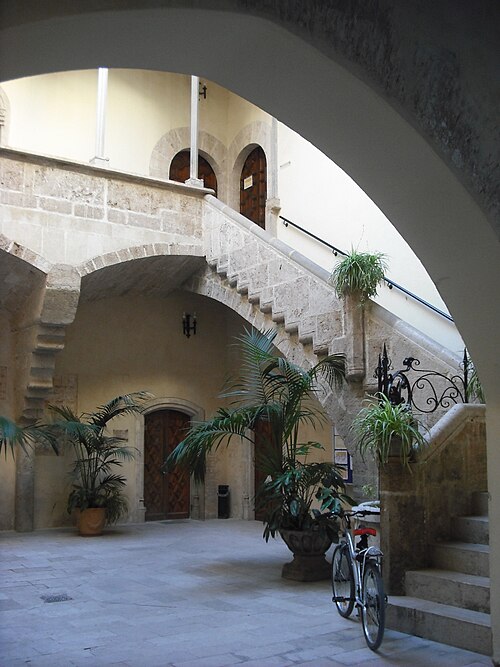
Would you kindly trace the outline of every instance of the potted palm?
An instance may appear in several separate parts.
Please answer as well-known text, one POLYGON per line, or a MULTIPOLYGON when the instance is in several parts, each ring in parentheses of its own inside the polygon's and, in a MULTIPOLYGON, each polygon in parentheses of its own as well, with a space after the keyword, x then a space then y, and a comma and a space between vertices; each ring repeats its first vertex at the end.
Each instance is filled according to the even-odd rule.
POLYGON ((268 423, 263 444, 264 454, 255 461, 267 477, 256 493, 256 502, 264 511, 264 535, 265 541, 279 533, 294 553, 294 561, 283 568, 283 577, 303 580, 313 580, 328 576, 328 568, 324 555, 337 533, 336 523, 329 516, 336 503, 343 500, 348 500, 340 472, 333 463, 309 461, 308 457, 315 450, 323 448, 319 442, 300 442, 300 426, 307 423, 315 428, 326 418, 312 401, 321 380, 332 386, 340 386, 345 376, 345 363, 343 355, 336 354, 327 356, 309 370, 305 370, 289 361, 277 356, 274 351, 275 331, 260 332, 246 331, 238 340, 242 357, 241 377, 231 381, 221 396, 229 400, 230 408, 220 408, 212 419, 193 425, 182 442, 176 447, 166 462, 166 466, 183 465, 200 481, 204 478, 208 453, 230 443, 235 437, 252 442, 254 429, 261 420, 268 423))
POLYGON ((115 523, 128 512, 127 500, 123 492, 126 484, 125 476, 116 472, 116 468, 120 467, 123 461, 134 459, 135 449, 127 445, 124 438, 108 434, 106 430, 110 421, 121 415, 140 411, 143 403, 152 395, 145 392, 137 392, 116 397, 99 407, 95 411, 78 415, 67 406, 48 406, 54 417, 54 421, 38 428, 53 442, 59 442, 71 447, 75 454, 74 466, 71 473, 72 487, 68 500, 68 512, 77 511, 78 527, 81 535, 96 535, 101 534, 106 523, 115 523))
POLYGON ((329 279, 335 290, 338 297, 344 299, 349 296, 357 298, 362 307, 370 297, 376 296, 379 284, 384 278, 384 273, 387 269, 386 256, 382 253, 365 253, 352 249, 350 253, 336 265, 331 274, 329 279))
POLYGON ((353 419, 352 428, 357 446, 363 458, 368 452, 382 465, 386 464, 391 456, 399 456, 403 466, 409 468, 417 450, 426 445, 426 440, 422 430, 422 426, 405 403, 394 404, 385 394, 380 392, 367 399, 367 403, 353 419))

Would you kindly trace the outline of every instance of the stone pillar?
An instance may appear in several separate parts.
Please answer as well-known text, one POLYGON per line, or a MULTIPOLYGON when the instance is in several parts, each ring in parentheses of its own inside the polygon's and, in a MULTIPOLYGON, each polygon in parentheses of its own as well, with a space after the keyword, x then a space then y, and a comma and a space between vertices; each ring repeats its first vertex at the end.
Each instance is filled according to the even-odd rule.
POLYGON ((190 121, 191 125, 190 130, 190 178, 186 180, 186 184, 198 187, 203 187, 204 183, 203 180, 198 178, 198 113, 199 91, 199 78, 196 76, 191 76, 191 117, 190 121))
POLYGON ((425 566, 425 539, 421 539, 424 528, 424 507, 423 500, 417 492, 417 483, 416 476, 402 466, 398 455, 389 459, 388 463, 380 467, 380 497, 381 503, 380 530, 381 548, 384 555, 383 564, 384 583, 387 595, 404 595, 404 582, 406 570, 425 566))
POLYGON ((245 471, 245 483, 243 499, 243 520, 255 520, 255 496, 256 492, 255 485, 255 446, 253 441, 242 441, 242 446, 244 447, 243 460, 245 471))
POLYGON ((108 68, 98 68, 98 75, 97 99, 96 112, 96 132, 95 155, 90 161, 91 164, 102 166, 108 166, 110 159, 105 157, 105 135, 106 113, 107 94, 108 82, 108 68))
POLYGON ((18 444, 16 455, 16 474, 15 497, 15 530, 21 532, 28 532, 33 530, 34 526, 34 498, 35 466, 35 451, 29 449, 25 452, 18 444))

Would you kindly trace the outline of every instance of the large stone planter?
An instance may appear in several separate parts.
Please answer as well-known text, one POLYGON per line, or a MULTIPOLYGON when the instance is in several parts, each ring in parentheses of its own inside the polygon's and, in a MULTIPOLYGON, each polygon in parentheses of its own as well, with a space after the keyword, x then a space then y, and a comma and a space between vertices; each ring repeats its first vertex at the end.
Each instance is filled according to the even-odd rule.
POLYGON ((313 530, 305 531, 281 530, 280 533, 283 540, 294 556, 292 561, 284 565, 282 571, 282 577, 288 579, 298 581, 316 581, 329 579, 331 567, 325 557, 325 554, 332 542, 324 531, 313 530))

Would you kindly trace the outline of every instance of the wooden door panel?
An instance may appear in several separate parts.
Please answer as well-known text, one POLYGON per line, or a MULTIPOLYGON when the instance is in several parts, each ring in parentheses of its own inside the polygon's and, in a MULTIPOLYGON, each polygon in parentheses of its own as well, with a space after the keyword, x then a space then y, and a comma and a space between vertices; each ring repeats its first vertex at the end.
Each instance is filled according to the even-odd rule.
MULTIPOLYGON (((175 155, 171 163, 169 174, 169 179, 178 182, 184 183, 190 176, 190 151, 184 150, 175 155)), ((198 158, 198 178, 203 180, 205 188, 212 188, 215 192, 215 196, 217 196, 217 178, 210 164, 206 159, 199 155, 198 158)))
MULTIPOLYGON (((167 489, 166 512, 168 519, 185 518, 189 518, 190 500, 189 472, 176 468, 167 474, 167 489)), ((189 417, 183 413, 171 410, 169 411, 168 420, 166 427, 167 457, 175 447, 184 437, 186 429, 189 425, 189 417)))
POLYGON ((164 461, 163 430, 163 418, 161 412, 157 412, 147 415, 145 422, 144 476, 144 502, 146 509, 146 520, 156 520, 165 518, 164 506, 165 480, 164 476, 161 471, 161 467, 164 461))
POLYGON ((261 147, 256 147, 248 156, 242 170, 240 182, 240 213, 254 222, 265 229, 265 211, 267 196, 267 171, 265 154, 261 147))
POLYGON ((146 509, 146 521, 153 520, 183 518, 189 517, 190 505, 190 486, 189 474, 177 469, 166 474, 162 474, 161 467, 168 455, 183 438, 190 421, 188 416, 183 413, 172 410, 160 410, 146 416, 145 423, 144 466, 144 501, 146 509))

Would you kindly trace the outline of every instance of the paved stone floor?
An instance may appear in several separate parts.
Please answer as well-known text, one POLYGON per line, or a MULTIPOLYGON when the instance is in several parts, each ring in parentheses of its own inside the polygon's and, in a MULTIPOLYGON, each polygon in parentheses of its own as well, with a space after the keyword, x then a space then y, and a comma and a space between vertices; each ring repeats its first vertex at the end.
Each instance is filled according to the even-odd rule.
POLYGON ((468 667, 492 664, 487 657, 388 630, 378 654, 367 649, 359 621, 342 619, 332 605, 328 581, 310 584, 285 581, 280 578, 281 564, 290 559, 290 554, 280 539, 264 543, 261 523, 226 520, 205 521, 161 522, 110 528, 103 537, 81 538, 72 529, 0 534, 0 663, 1 667, 28 665, 36 667, 98 666, 133 667, 223 667, 233 665, 248 667, 285 667, 292 664, 319 667, 398 665, 468 667))

